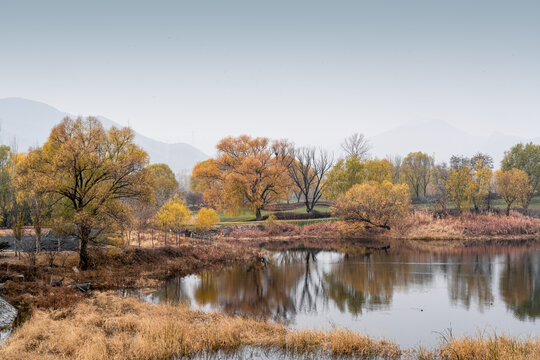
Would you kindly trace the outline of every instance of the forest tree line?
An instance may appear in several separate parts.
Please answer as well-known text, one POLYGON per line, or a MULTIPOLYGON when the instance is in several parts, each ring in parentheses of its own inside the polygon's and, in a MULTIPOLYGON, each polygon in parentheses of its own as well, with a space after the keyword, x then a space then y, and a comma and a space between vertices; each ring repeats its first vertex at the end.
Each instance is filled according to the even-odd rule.
POLYGON ((52 130, 44 145, 20 154, 7 146, 0 146, 0 206, 2 226, 12 228, 17 253, 24 226, 32 225, 36 237, 31 250, 39 253, 43 229, 50 229, 57 235, 74 234, 79 241, 80 267, 89 267, 88 245, 104 237, 110 238, 135 228, 140 233, 149 228, 156 228, 177 236, 189 226, 202 230, 207 230, 219 221, 218 211, 238 212, 246 208, 252 209, 259 221, 262 217, 262 210, 269 204, 294 200, 304 203, 307 214, 312 212, 321 200, 333 201, 335 214, 345 219, 355 219, 371 226, 387 228, 393 218, 408 211, 410 201, 428 201, 444 209, 452 202, 459 211, 471 205, 477 210, 489 208, 495 193, 506 201, 508 213, 512 205, 518 203, 526 209, 534 194, 540 190, 540 145, 518 144, 506 152, 499 170, 494 172, 493 160, 489 155, 480 153, 472 157, 453 156, 449 164, 436 163, 433 156, 420 152, 409 153, 406 157, 392 156, 382 159, 369 157, 369 142, 360 134, 351 135, 341 145, 346 156, 336 159, 328 150, 312 147, 297 147, 289 141, 247 136, 226 137, 217 144, 217 156, 197 164, 193 169, 189 189, 180 190, 178 179, 166 164, 149 164, 148 154, 135 144, 133 131, 128 128, 111 128, 106 130, 96 118, 66 118, 52 130), (186 200, 204 206, 195 214, 188 208, 186 200))

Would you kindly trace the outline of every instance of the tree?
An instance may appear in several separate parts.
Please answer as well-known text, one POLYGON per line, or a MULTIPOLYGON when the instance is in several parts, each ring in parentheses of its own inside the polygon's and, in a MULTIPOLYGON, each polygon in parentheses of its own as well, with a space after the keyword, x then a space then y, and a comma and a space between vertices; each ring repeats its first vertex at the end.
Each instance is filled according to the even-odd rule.
POLYGON ((177 236, 177 241, 179 245, 178 237, 180 232, 186 227, 191 216, 191 213, 185 204, 185 201, 179 198, 176 194, 172 199, 170 199, 164 204, 162 206, 156 215, 155 221, 160 229, 166 232, 174 232, 177 236))
POLYGON ((301 194, 299 198, 303 195, 307 213, 310 213, 322 196, 325 184, 323 181, 326 174, 332 166, 333 160, 327 152, 313 148, 303 147, 305 148, 295 149, 293 154, 294 158, 289 168, 289 174, 293 183, 301 194))
POLYGON ((417 199, 421 194, 426 197, 427 187, 429 183, 434 165, 434 159, 433 157, 421 152, 414 152, 407 155, 403 161, 402 166, 402 172, 404 180, 410 187, 417 199))
POLYGON ((392 223, 408 213, 409 205, 409 190, 406 184, 393 184, 389 181, 385 181, 381 183, 372 181, 355 185, 344 194, 339 197, 333 208, 333 213, 345 221, 360 222, 372 227, 384 228, 389 230, 392 223))
POLYGON ((471 180, 467 191, 469 199, 473 202, 474 208, 478 211, 481 204, 485 198, 489 195, 492 172, 489 166, 489 162, 484 161, 482 158, 478 157, 474 158, 470 159, 473 166, 470 170, 470 174, 471 180))
POLYGON ((167 164, 160 163, 158 164, 152 164, 147 167, 151 181, 151 185, 156 204, 159 208, 168 200, 174 196, 179 190, 179 184, 173 172, 167 164))
POLYGON ((341 145, 342 148, 345 152, 347 157, 355 157, 360 160, 364 160, 368 157, 368 153, 371 148, 369 142, 363 134, 356 133, 346 138, 341 145))
POLYGON ((17 165, 14 178, 19 197, 19 201, 27 203, 30 207, 32 224, 34 229, 35 237, 35 251, 40 253, 40 247, 43 227, 49 218, 54 204, 52 195, 45 183, 36 181, 32 176, 33 170, 40 167, 39 161, 43 158, 42 149, 37 149, 34 151, 30 151, 28 155, 21 157, 17 165))
POLYGON ((447 205, 449 196, 447 188, 448 174, 449 172, 447 164, 443 162, 442 164, 435 165, 433 170, 431 184, 433 193, 436 198, 436 203, 440 206, 443 211, 447 211, 447 205))
POLYGON ((501 162, 501 171, 507 171, 514 168, 520 169, 525 172, 529 178, 532 186, 527 198, 524 199, 525 209, 527 208, 534 194, 534 191, 540 192, 540 145, 531 143, 524 144, 520 143, 512 147, 509 151, 505 152, 505 156, 501 162))
POLYGON ((387 155, 386 157, 390 163, 391 163, 393 168, 392 179, 392 183, 396 184, 400 182, 401 178, 401 169, 403 161, 403 157, 400 155, 387 155))
POLYGON ((448 193, 448 197, 455 203, 457 209, 460 211, 466 206, 469 200, 469 193, 471 186, 472 180, 470 174, 470 169, 466 164, 457 169, 451 169, 448 174, 446 185, 446 189, 448 193))
POLYGON ((354 185, 363 183, 367 181, 373 181, 381 183, 385 181, 390 181, 392 177, 392 165, 387 159, 379 160, 371 160, 363 161, 356 157, 348 157, 350 158, 338 160, 332 169, 328 172, 326 181, 324 195, 329 199, 334 200, 347 191, 354 185))
POLYGON ((228 137, 221 140, 217 145, 218 153, 217 159, 198 164, 193 171, 194 186, 204 191, 204 198, 216 207, 236 210, 245 205, 249 206, 255 213, 257 221, 262 218, 261 211, 266 204, 277 201, 287 196, 290 189, 290 179, 288 175, 288 169, 292 162, 291 147, 286 141, 270 142, 269 138, 253 138, 246 135, 236 137, 228 137))
POLYGON ((209 229, 218 223, 220 219, 216 211, 212 209, 204 207, 200 209, 195 218, 195 228, 199 230, 205 231, 209 229))
POLYGON ((42 147, 31 152, 37 159, 25 174, 36 185, 41 183, 49 194, 63 207, 62 216, 75 225, 75 234, 80 242, 80 268, 87 269, 89 265, 88 245, 90 241, 95 241, 115 223, 118 214, 125 211, 124 199, 137 198, 149 190, 147 186, 145 166, 148 160, 147 153, 134 144, 134 132, 127 128, 119 129, 112 126, 107 132, 97 118, 92 117, 72 119, 66 116, 61 123, 53 128, 47 141, 42 147))
POLYGON ((512 205, 514 202, 519 200, 528 195, 532 190, 532 186, 529 178, 525 172, 517 168, 513 168, 507 171, 496 171, 495 176, 495 182, 498 194, 503 198, 507 205, 506 214, 508 216, 512 205))

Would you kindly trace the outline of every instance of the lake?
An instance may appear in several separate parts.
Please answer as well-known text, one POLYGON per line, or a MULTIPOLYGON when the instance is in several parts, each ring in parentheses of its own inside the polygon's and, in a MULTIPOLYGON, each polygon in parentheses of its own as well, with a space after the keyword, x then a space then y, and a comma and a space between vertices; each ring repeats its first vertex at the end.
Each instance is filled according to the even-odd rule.
POLYGON ((150 302, 180 302, 204 311, 222 311, 227 313, 283 322, 293 328, 308 328, 317 329, 346 328, 377 338, 384 337, 406 347, 421 345, 429 347, 438 343, 442 334, 457 336, 498 333, 510 335, 525 336, 540 334, 540 273, 540 250, 486 250, 482 254, 430 255, 388 251, 360 257, 349 257, 334 252, 311 250, 279 252, 271 253, 265 261, 239 265, 213 272, 209 272, 174 279, 153 290, 140 290, 129 293, 150 302))

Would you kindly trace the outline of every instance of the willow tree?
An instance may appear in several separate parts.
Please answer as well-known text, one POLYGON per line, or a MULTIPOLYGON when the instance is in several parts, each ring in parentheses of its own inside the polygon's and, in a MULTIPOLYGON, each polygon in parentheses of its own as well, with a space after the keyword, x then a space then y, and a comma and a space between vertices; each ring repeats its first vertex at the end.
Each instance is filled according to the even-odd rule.
POLYGON ((204 198, 215 206, 223 209, 236 210, 241 206, 248 206, 255 212, 257 221, 262 218, 261 211, 266 204, 279 200, 288 195, 290 187, 290 179, 288 175, 288 169, 293 159, 289 144, 283 141, 279 142, 272 142, 267 138, 254 138, 244 135, 237 137, 228 137, 221 140, 217 145, 218 155, 216 159, 197 164, 193 171, 192 176, 197 188, 203 191, 204 198))
POLYGON ((63 206, 62 217, 75 226, 75 234, 80 242, 80 266, 83 270, 89 267, 88 244, 101 236, 121 219, 126 211, 124 200, 139 197, 148 191, 145 167, 148 161, 147 153, 134 144, 134 132, 128 128, 119 129, 115 127, 105 130, 99 120, 93 117, 72 119, 66 116, 61 123, 53 128, 47 141, 42 147, 32 151, 31 154, 38 157, 22 176, 28 177, 29 181, 41 186, 54 197, 56 202, 63 206))

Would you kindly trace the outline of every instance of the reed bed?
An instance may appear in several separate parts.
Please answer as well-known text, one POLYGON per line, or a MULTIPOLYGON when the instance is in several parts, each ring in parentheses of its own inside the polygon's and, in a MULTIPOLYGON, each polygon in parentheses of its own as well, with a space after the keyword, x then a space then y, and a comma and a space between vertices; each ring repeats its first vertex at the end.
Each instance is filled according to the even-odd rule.
POLYGON ((317 331, 309 330, 291 330, 280 324, 214 313, 206 313, 190 310, 187 306, 164 304, 149 304, 133 298, 123 298, 111 293, 98 293, 72 307, 60 310, 36 310, 31 319, 14 332, 0 352, 0 359, 170 359, 217 353, 234 355, 244 347, 251 347, 278 351, 295 357, 302 356, 350 357, 366 359, 483 359, 487 360, 504 359, 538 359, 540 355, 540 342, 536 339, 524 340, 502 337, 450 339, 434 350, 404 350, 394 343, 383 339, 377 340, 346 330, 317 331))

